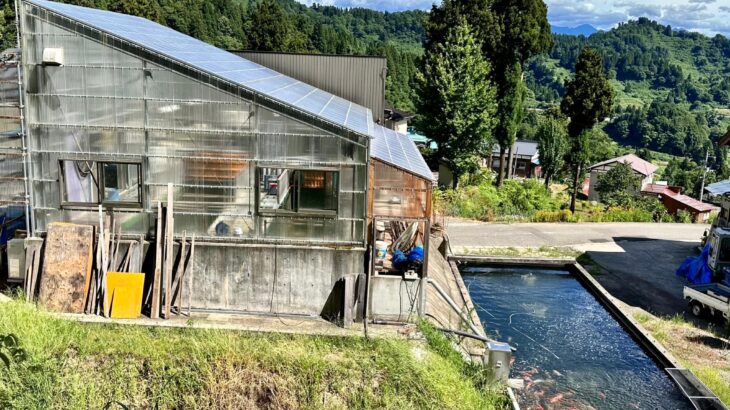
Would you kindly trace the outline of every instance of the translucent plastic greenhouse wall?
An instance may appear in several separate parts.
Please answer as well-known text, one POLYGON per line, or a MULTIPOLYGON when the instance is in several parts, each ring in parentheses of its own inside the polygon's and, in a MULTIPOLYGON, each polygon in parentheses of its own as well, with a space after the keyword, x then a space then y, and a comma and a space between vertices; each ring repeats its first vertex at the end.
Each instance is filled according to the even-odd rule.
POLYGON ((19 55, 17 49, 4 51, 0 57, 0 248, 13 237, 15 229, 25 229, 25 215, 27 200, 26 196, 21 118, 18 79, 18 65, 19 55))
POLYGON ((96 224, 98 202, 113 208, 116 216, 123 221, 123 233, 142 234, 150 232, 157 201, 167 202, 167 185, 172 182, 174 190, 175 232, 210 238, 236 238, 247 242, 274 241, 363 245, 366 213, 368 138, 329 132, 276 112, 259 104, 179 73, 175 62, 165 66, 127 53, 114 38, 103 44, 92 38, 93 29, 84 28, 84 35, 73 30, 74 24, 59 24, 57 15, 51 22, 45 10, 24 3, 22 24, 28 132, 31 156, 32 201, 36 230, 42 233, 50 222, 59 221, 96 224), (323 171, 335 186, 333 212, 308 212, 298 209, 259 212, 271 180, 262 181, 261 175, 271 169, 323 171), (109 184, 109 175, 94 173, 110 165, 122 167, 134 175, 127 184, 138 183, 140 195, 122 206, 116 206, 119 194, 98 184, 109 184), (100 195, 82 198, 82 205, 70 186, 68 171, 61 171, 63 164, 73 164, 74 184, 82 184, 85 178, 94 183, 100 195), (42 63, 44 48, 62 48, 65 62, 60 67, 42 63))

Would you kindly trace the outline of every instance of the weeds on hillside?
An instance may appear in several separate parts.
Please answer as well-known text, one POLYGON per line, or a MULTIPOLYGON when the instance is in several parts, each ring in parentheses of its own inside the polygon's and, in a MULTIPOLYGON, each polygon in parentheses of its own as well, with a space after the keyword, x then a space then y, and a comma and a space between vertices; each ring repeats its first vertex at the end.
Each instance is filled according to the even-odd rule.
MULTIPOLYGON (((687 223, 692 222, 691 217, 687 212, 679 212, 676 217, 668 214, 658 201, 647 198, 631 202, 632 206, 609 206, 589 201, 578 201, 575 214, 567 209, 568 196, 562 191, 552 192, 544 187, 542 183, 535 179, 515 180, 505 181, 504 186, 498 190, 489 179, 481 179, 470 185, 465 183, 457 189, 435 190, 433 196, 434 210, 441 215, 491 222, 663 222, 667 223, 676 222, 687 223)), ((469 179, 464 182, 474 182, 469 179)))
POLYGON ((410 343, 404 340, 320 337, 194 329, 169 329, 133 326, 86 324, 62 319, 40 311, 35 306, 17 300, 0 304, 0 334, 14 333, 27 353, 27 358, 0 373, 0 408, 100 409, 109 403, 118 403, 129 408, 171 409, 176 408, 225 409, 256 408, 285 409, 483 409, 502 408, 503 396, 502 392, 482 389, 463 373, 463 367, 427 344, 423 357, 415 357, 410 343))
POLYGON ((636 310, 632 317, 651 333, 653 337, 672 353, 679 360, 681 365, 689 369, 701 380, 726 404, 730 404, 730 342, 722 335, 727 333, 714 329, 704 330, 696 327, 679 314, 669 317, 658 317, 641 310, 636 310))

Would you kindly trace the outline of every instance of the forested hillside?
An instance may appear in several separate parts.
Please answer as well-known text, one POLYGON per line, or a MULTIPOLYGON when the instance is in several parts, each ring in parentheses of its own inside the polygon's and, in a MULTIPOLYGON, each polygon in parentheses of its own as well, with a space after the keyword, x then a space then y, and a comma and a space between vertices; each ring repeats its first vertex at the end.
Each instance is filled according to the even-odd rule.
POLYGON ((599 51, 617 94, 616 111, 612 120, 605 128, 608 135, 622 145, 649 149, 691 158, 699 162, 705 155, 710 143, 724 133, 730 123, 730 40, 720 35, 711 38, 698 33, 678 31, 645 18, 624 23, 609 31, 595 33, 589 37, 554 35, 555 45, 549 55, 536 58, 531 62, 527 80, 536 105, 545 107, 559 102, 564 91, 563 84, 570 76, 581 48, 587 45, 599 51))

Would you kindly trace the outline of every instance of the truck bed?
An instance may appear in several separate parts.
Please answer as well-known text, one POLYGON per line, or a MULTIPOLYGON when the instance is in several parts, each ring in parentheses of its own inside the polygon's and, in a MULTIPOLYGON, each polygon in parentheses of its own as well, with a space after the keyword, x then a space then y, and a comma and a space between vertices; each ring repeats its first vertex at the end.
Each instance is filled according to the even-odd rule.
POLYGON ((726 319, 730 320, 730 287, 716 283, 711 284, 691 286, 684 286, 683 295, 686 300, 695 301, 700 303, 705 307, 721 313, 726 319))

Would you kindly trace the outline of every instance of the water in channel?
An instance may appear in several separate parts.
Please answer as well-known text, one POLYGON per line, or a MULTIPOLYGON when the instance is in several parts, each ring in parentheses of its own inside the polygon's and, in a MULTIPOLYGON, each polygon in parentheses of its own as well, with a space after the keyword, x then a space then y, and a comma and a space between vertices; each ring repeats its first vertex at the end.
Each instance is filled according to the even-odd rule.
POLYGON ((498 340, 509 342, 516 349, 511 377, 525 379, 525 389, 517 393, 521 405, 527 409, 688 409, 693 408, 670 379, 626 332, 621 326, 573 276, 563 271, 508 269, 495 269, 471 266, 462 268, 464 279, 482 322, 488 334, 498 340))

